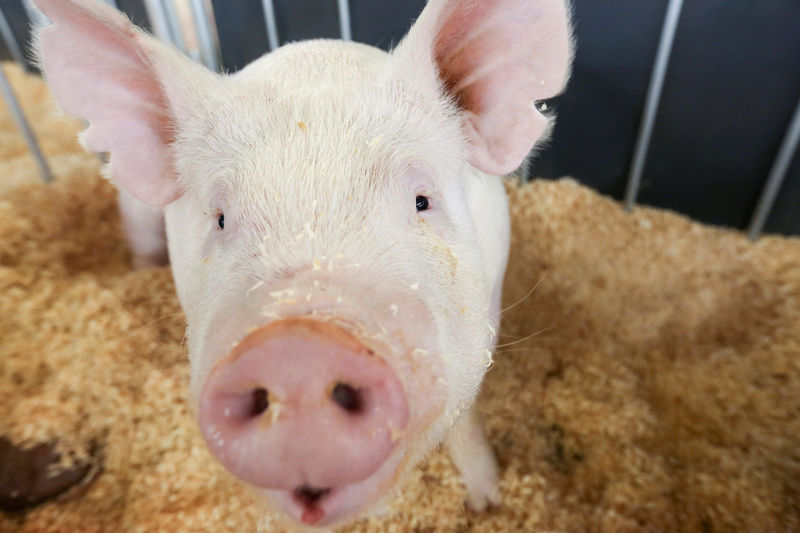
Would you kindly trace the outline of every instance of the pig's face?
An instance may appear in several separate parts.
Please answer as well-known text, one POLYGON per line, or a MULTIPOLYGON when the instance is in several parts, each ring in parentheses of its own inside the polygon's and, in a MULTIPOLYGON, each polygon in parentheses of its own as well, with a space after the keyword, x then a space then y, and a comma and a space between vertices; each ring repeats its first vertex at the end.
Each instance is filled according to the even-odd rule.
MULTIPOLYGON (((496 177, 517 167, 548 125, 532 102, 558 94, 566 80, 570 52, 566 9, 560 0, 430 1, 404 42, 390 55, 359 44, 319 41, 287 46, 229 77, 213 74, 136 29, 121 14, 94 0, 34 0, 56 24, 40 32, 38 46, 43 69, 63 110, 89 121, 82 140, 90 150, 110 153, 109 174, 123 190, 147 204, 164 207, 172 266, 179 297, 187 315, 193 395, 203 436, 212 452, 232 473, 258 489, 295 519, 309 525, 329 525, 357 515, 389 493, 399 476, 442 439, 443 433, 472 402, 490 360, 499 313, 499 294, 508 246, 505 198, 496 177)), ((460 442, 469 446, 469 432, 460 432, 460 442)), ((482 476, 469 475, 467 488, 482 476)))
MULTIPOLYGON (((487 365, 498 316, 490 314, 491 287, 467 201, 466 184, 476 173, 464 159, 465 145, 449 101, 422 93, 395 72, 389 55, 361 45, 313 41, 284 48, 226 80, 225 98, 213 101, 177 134, 178 176, 186 184, 183 196, 166 208, 170 253, 178 292, 187 315, 193 392, 200 402, 201 426, 213 452, 236 473, 256 470, 235 448, 244 436, 221 423, 217 410, 229 408, 209 381, 215 365, 230 366, 226 358, 242 339, 270 323, 297 316, 334 324, 377 353, 397 379, 401 405, 369 428, 389 435, 385 464, 412 465, 442 434, 454 417, 471 403, 487 365)), ((324 485, 312 478, 281 470, 282 477, 291 478, 286 494, 305 485, 332 490, 320 503, 326 512, 326 522, 367 503, 391 486, 396 474, 393 466, 324 485), (324 505, 342 493, 337 506, 324 505)), ((288 402, 256 379, 242 375, 243 389, 267 389, 273 403, 257 417, 290 416, 291 406, 274 416, 269 410, 288 402)), ((304 505, 289 496, 280 500, 296 519, 303 517, 304 505)), ((324 388, 355 379, 345 373, 330 376, 324 388)), ((359 471, 360 451, 348 468, 359 471)), ((274 486, 273 476, 265 475, 263 486, 274 486)), ((298 374, 313 373, 308 368, 296 368, 298 374)), ((247 480, 259 486, 257 474, 247 480)))

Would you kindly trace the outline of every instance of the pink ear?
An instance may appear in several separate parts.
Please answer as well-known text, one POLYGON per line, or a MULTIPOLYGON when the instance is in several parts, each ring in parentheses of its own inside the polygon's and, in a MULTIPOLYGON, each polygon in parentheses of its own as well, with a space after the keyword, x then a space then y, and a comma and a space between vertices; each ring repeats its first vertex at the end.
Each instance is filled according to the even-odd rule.
POLYGON ((495 175, 506 174, 516 169, 547 128, 548 120, 534 106, 534 102, 555 96, 563 90, 568 76, 571 59, 571 41, 567 8, 563 0, 431 0, 398 51, 431 57, 440 80, 462 109, 464 131, 470 142, 470 162, 484 172, 495 175))
POLYGON ((119 186, 146 203, 159 206, 169 203, 181 195, 170 151, 174 126, 167 86, 177 67, 163 77, 165 62, 179 62, 184 59, 134 27, 123 14, 95 0, 33 0, 36 4, 55 24, 41 29, 37 37, 40 62, 54 95, 64 111, 88 121, 89 127, 81 136, 86 148, 95 152, 110 152, 110 174, 119 186))

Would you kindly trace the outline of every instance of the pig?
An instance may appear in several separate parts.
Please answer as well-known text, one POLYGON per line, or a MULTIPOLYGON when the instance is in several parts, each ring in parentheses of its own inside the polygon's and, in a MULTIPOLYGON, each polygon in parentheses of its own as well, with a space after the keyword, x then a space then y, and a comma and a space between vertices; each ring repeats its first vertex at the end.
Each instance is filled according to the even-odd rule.
POLYGON ((400 44, 390 53, 352 41, 318 40, 287 44, 231 75, 217 75, 133 26, 123 14, 95 0, 32 0, 54 23, 38 30, 35 45, 43 72, 62 110, 89 123, 80 138, 88 150, 109 155, 105 173, 120 190, 121 211, 136 265, 145 266, 170 262, 178 298, 186 315, 192 405, 209 451, 231 473, 256 491, 278 514, 304 526, 333 527, 386 509, 409 470, 443 441, 462 476, 469 506, 477 511, 499 501, 497 464, 472 405, 492 359, 501 313, 501 291, 509 248, 509 214, 501 176, 514 171, 548 130, 549 119, 534 104, 564 90, 572 54, 568 7, 560 0, 431 0, 400 44))

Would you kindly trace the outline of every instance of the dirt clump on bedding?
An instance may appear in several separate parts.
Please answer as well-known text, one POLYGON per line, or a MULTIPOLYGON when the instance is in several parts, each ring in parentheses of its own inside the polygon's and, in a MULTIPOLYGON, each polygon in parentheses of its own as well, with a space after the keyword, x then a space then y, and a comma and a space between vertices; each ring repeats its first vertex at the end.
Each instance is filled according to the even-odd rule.
MULTIPOLYGON (((465 511, 461 483, 445 452, 437 452, 415 469, 391 516, 357 523, 351 531, 452 531, 645 532, 800 531, 800 239, 766 237, 753 244, 738 232, 706 227, 667 212, 642 208, 629 216, 619 205, 569 180, 508 185, 513 235, 500 348, 478 404, 502 468, 502 504, 483 515, 465 511)), ((49 186, 38 183, 36 170, 5 108, 0 108, 0 361, 0 435, 21 446, 54 441, 76 460, 99 460, 102 470, 89 485, 24 511, 0 513, 0 532, 210 532, 281 531, 250 493, 223 471, 206 451, 187 403, 188 372, 183 319, 168 270, 132 271, 114 204, 115 190, 99 176, 97 158, 84 153, 74 140, 79 124, 59 118, 42 82, 5 65, 50 158, 58 181, 49 186)))

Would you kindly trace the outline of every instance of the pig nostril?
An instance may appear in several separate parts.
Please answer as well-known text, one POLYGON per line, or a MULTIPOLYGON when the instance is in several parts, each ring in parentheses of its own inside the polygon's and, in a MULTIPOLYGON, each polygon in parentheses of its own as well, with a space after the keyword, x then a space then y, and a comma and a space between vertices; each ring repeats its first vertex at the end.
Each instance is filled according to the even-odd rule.
POLYGON ((337 383, 333 389, 331 394, 333 401, 343 409, 352 413, 356 413, 362 411, 362 394, 360 390, 356 389, 349 385, 342 383, 337 383))
POLYGON ((266 411, 269 405, 268 394, 267 390, 263 388, 255 388, 251 394, 251 404, 249 414, 252 417, 257 416, 266 411))

